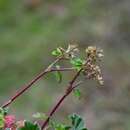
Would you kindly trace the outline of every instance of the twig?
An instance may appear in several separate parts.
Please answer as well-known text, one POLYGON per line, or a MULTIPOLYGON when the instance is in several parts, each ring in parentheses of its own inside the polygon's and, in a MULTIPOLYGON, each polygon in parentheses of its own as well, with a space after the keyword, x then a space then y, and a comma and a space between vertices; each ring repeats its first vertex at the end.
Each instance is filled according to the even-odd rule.
POLYGON ((62 59, 60 56, 59 58, 54 61, 51 65, 48 65, 50 66, 46 68, 48 69, 46 69, 39 74, 37 75, 26 85, 13 96, 6 102, 2 105, 2 108, 4 108, 10 105, 11 103, 12 105, 12 101, 13 102, 26 91, 30 88, 31 88, 33 84, 40 80, 44 75, 50 72, 59 71, 67 71, 74 70, 74 68, 62 68, 56 69, 58 68, 52 68, 58 61, 62 59))

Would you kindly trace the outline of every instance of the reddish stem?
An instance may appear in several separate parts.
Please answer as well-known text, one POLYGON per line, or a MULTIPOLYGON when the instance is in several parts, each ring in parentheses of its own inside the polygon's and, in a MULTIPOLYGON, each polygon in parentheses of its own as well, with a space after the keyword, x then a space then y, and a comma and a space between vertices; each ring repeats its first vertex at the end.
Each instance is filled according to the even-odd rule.
POLYGON ((63 95, 59 101, 55 106, 50 113, 48 117, 45 121, 44 124, 43 124, 41 129, 43 130, 45 128, 49 121, 51 117, 55 112, 60 105, 64 100, 68 94, 64 94, 66 95, 63 95))
POLYGON ((49 69, 44 71, 39 74, 32 80, 19 91, 12 97, 9 99, 11 100, 9 100, 1 106, 4 108, 8 106, 13 102, 26 91, 30 88, 31 88, 33 84, 40 80, 46 73, 57 71, 66 71, 75 70, 72 68, 61 68, 57 69, 49 69))
POLYGON ((77 72, 73 79, 70 81, 69 85, 66 90, 66 92, 60 99, 57 103, 53 108, 49 114, 48 118, 46 119, 41 128, 43 130, 44 130, 50 119, 59 107, 61 104, 65 99, 72 91, 78 84, 77 85, 73 87, 73 85, 77 78, 80 74, 80 73, 82 70, 81 68, 81 70, 77 72))
POLYGON ((27 90, 37 81, 47 73, 49 71, 44 71, 39 74, 31 81, 26 85, 25 84, 24 88, 17 92, 16 95, 15 95, 8 101, 3 105, 1 106, 4 108, 8 106, 21 95, 27 90))

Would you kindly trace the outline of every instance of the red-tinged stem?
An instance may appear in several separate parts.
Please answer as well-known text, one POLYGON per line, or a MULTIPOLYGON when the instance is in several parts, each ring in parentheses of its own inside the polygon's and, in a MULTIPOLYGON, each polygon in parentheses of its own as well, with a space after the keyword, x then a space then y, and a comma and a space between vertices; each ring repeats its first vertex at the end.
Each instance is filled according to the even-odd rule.
POLYGON ((44 130, 44 129, 48 123, 51 117, 55 112, 57 109, 61 104, 64 100, 68 94, 64 94, 66 95, 63 95, 59 101, 55 106, 50 113, 48 117, 45 121, 44 124, 43 124, 41 129, 44 130))
POLYGON ((33 77, 35 78, 31 80, 28 84, 23 87, 24 88, 19 91, 12 97, 0 107, 4 108, 10 105, 11 104, 20 96, 30 88, 31 88, 33 84, 42 78, 46 73, 54 71, 66 71, 67 70, 68 71, 73 69, 74 70, 73 68, 65 68, 59 69, 55 68, 57 69, 52 69, 55 64, 61 60, 66 59, 62 56, 64 55, 57 57, 57 59, 53 62, 43 71, 35 77, 33 77))
POLYGON ((19 91, 12 97, 6 102, 2 105, 2 108, 4 108, 10 105, 11 104, 20 96, 30 88, 31 88, 33 84, 40 80, 44 75, 50 72, 57 71, 68 71, 74 69, 72 68, 65 68, 59 69, 61 68, 57 69, 58 68, 53 69, 53 66, 62 59, 64 58, 62 57, 58 57, 55 61, 50 64, 45 70, 40 73, 41 74, 35 75, 37 76, 33 78, 35 79, 33 79, 19 91))
POLYGON ((65 94, 64 94, 53 108, 49 114, 48 118, 46 119, 41 128, 43 130, 44 130, 50 119, 56 111, 60 106, 61 104, 66 98, 73 90, 78 84, 75 86, 73 85, 76 80, 80 74, 80 73, 82 70, 81 68, 81 70, 77 72, 73 79, 70 81, 69 85, 66 90, 65 94), (74 87, 73 88, 73 86, 74 86, 74 87))
POLYGON ((12 97, 9 99, 11 100, 9 100, 1 106, 3 107, 1 108, 4 108, 8 106, 13 102, 26 91, 30 88, 31 88, 33 84, 40 80, 46 73, 57 71, 70 71, 75 69, 73 68, 61 68, 57 69, 53 68, 55 69, 51 68, 53 69, 49 69, 45 71, 44 71, 39 74, 32 80, 19 91, 12 97))
POLYGON ((40 80, 41 76, 42 77, 47 73, 49 72, 47 71, 43 71, 43 72, 39 74, 31 81, 26 85, 25 84, 24 88, 17 92, 16 95, 12 96, 14 97, 10 97, 12 98, 3 105, 1 106, 4 108, 8 106, 20 96, 32 86, 36 81, 40 80))
POLYGON ((42 78, 46 73, 50 72, 50 71, 54 64, 55 65, 60 59, 61 61, 62 57, 57 58, 54 62, 53 62, 43 71, 35 77, 33 77, 35 78, 31 80, 28 84, 23 87, 24 88, 19 91, 5 103, 2 105, 2 108, 4 108, 8 106, 13 102, 26 91, 30 88, 31 88, 31 87, 34 83, 42 78))

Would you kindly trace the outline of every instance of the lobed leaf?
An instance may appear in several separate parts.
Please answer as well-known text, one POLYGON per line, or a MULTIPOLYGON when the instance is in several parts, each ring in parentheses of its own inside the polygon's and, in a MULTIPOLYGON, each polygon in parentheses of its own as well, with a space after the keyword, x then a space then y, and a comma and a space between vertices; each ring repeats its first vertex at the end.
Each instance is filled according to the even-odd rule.
POLYGON ((20 130, 40 130, 40 129, 39 125, 35 123, 36 124, 31 123, 33 122, 27 121, 25 122, 25 126, 21 128, 17 129, 20 130))
POLYGON ((79 115, 75 114, 69 116, 70 120, 71 118, 72 127, 71 125, 71 130, 87 130, 87 128, 85 128, 85 125, 83 120, 79 115))

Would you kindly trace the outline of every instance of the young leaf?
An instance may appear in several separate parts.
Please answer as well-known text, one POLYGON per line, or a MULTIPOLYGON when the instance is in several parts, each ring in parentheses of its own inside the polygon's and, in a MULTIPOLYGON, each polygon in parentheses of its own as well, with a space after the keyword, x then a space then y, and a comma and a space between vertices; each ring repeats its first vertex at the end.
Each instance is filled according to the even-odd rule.
POLYGON ((51 128, 53 128, 55 130, 69 130, 70 128, 70 126, 67 126, 61 123, 58 123, 54 121, 51 121, 50 124, 51 128))
MULTIPOLYGON (((56 79, 60 84, 62 81, 62 75, 60 71, 56 71, 55 74, 56 79)), ((56 65, 56 68, 59 69, 61 67, 58 65, 56 65)))
POLYGON ((40 129, 39 125, 35 123, 34 125, 32 122, 26 121, 25 124, 25 126, 21 128, 17 129, 20 130, 40 130, 40 129))
POLYGON ((62 55, 62 50, 61 52, 60 48, 58 48, 52 51, 52 53, 53 56, 58 56, 62 55))
POLYGON ((6 108, 1 108, 0 106, 0 114, 6 115, 8 112, 8 107, 6 108))
MULTIPOLYGON (((53 74, 55 74, 56 79, 60 84, 62 81, 62 75, 60 71, 57 71, 53 74)), ((60 66, 58 65, 54 66, 58 69, 60 69, 60 66)))
POLYGON ((73 91, 75 98, 76 96, 79 100, 81 97, 81 93, 79 89, 74 89, 73 91))
POLYGON ((78 70, 80 70, 83 64, 84 64, 84 60, 83 60, 79 58, 74 58, 70 60, 70 63, 78 70))
POLYGON ((57 71, 56 73, 55 71, 55 75, 58 82, 61 83, 62 79, 62 75, 61 72, 57 71))
POLYGON ((44 113, 40 113, 38 112, 34 114, 33 113, 33 117, 39 119, 46 119, 47 117, 44 113))
POLYGON ((0 108, 0 128, 3 128, 5 123, 4 117, 5 113, 3 108, 0 108))
POLYGON ((4 109, 0 107, 0 114, 4 115, 4 109))
POLYGON ((2 114, 0 114, 0 128, 3 128, 5 123, 4 120, 4 115, 2 114))
POLYGON ((72 114, 74 115, 70 115, 69 118, 70 118, 72 123, 71 130, 87 130, 87 128, 85 128, 84 122, 82 118, 78 115, 76 114, 72 114))
POLYGON ((62 124, 58 124, 55 126, 55 130, 65 130, 65 126, 62 124))

